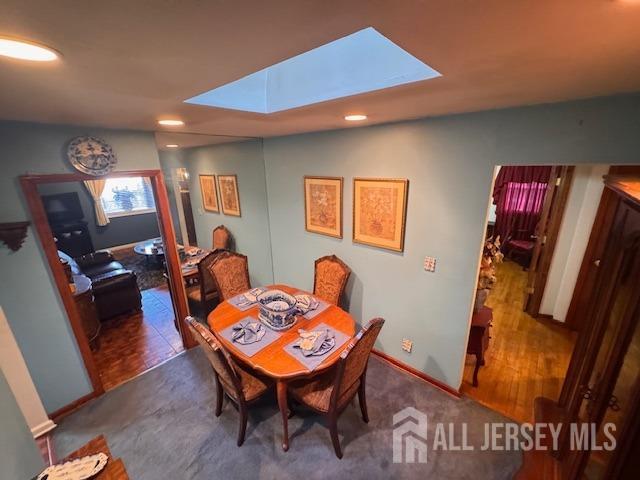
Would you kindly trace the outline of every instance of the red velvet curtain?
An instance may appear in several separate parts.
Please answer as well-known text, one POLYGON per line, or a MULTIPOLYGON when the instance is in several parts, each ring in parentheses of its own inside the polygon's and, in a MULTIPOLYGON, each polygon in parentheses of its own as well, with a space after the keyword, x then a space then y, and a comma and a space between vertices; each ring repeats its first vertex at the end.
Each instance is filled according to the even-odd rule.
POLYGON ((493 202, 496 206, 496 213, 495 234, 500 235, 503 240, 510 238, 520 240, 529 240, 534 233, 539 219, 552 166, 502 166, 496 178, 493 194, 493 202))

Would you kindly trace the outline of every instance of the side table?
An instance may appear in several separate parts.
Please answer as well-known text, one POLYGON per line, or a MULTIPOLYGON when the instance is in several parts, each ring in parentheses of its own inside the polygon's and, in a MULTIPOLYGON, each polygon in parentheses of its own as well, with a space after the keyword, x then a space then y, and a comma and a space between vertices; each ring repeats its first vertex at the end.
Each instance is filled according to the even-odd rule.
POLYGON ((484 357, 484 353, 488 347, 490 338, 489 331, 493 317, 493 313, 491 308, 484 306, 479 311, 474 313, 472 317, 471 328, 467 348, 467 354, 476 355, 476 363, 473 375, 473 386, 478 387, 478 374, 479 368, 485 364, 484 357))

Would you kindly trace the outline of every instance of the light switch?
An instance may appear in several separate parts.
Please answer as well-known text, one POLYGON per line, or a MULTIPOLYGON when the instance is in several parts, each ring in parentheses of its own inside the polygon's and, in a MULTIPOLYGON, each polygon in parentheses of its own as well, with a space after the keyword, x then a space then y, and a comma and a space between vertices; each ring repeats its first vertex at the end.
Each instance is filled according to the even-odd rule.
POLYGON ((411 353, 412 347, 412 341, 408 339, 403 339, 402 342, 402 350, 403 350, 408 353, 411 353))
POLYGON ((424 262, 424 267, 425 271, 431 272, 435 272, 436 263, 436 259, 433 257, 426 256, 424 262))

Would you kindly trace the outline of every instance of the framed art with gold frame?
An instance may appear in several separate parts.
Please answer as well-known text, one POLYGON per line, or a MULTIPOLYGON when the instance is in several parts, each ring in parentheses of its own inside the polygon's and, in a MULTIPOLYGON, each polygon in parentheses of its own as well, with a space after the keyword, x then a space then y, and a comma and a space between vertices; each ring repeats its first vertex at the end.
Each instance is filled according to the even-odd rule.
POLYGON ((217 195, 217 190, 215 178, 215 175, 199 175, 199 180, 200 184, 203 207, 205 211, 218 213, 220 212, 217 195))
POLYGON ((310 232, 326 235, 338 238, 342 238, 343 184, 343 177, 308 176, 304 176, 305 229, 310 232))
POLYGON ((238 186, 237 179, 237 175, 218 175, 218 181, 222 210, 225 215, 236 216, 241 216, 238 186))
POLYGON ((353 185, 353 242, 359 243, 400 252, 404 251, 404 244, 409 180, 405 179, 354 178, 353 185))

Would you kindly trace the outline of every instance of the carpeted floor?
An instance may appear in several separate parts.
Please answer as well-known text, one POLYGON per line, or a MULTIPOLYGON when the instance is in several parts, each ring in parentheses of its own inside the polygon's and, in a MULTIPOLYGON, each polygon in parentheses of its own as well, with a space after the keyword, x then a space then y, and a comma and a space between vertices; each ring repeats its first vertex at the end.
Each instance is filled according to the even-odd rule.
POLYGON ((522 463, 522 453, 515 451, 492 452, 478 450, 484 441, 484 422, 506 422, 506 418, 467 398, 455 399, 422 381, 397 370, 375 357, 370 360, 367 383, 370 424, 362 422, 357 406, 348 406, 338 422, 345 457, 339 461, 334 455, 328 431, 318 416, 298 408, 290 422, 291 448, 287 453, 281 450, 281 420, 272 395, 251 409, 245 444, 239 449, 236 445, 238 414, 227 400, 221 417, 214 417, 214 385, 210 366, 200 349, 193 349, 111 391, 62 420, 54 432, 54 443, 57 455, 61 458, 99 434, 104 433, 115 457, 122 457, 131 478, 136 480, 221 479, 293 479, 348 478, 374 480, 379 478, 410 479, 417 478, 452 479, 510 479, 522 463), (429 451, 427 464, 394 464, 392 458, 392 415, 406 406, 412 406, 428 414, 429 445, 432 441, 436 422, 468 423, 469 442, 477 446, 475 451, 429 451))
POLYGON ((163 266, 158 260, 148 259, 145 256, 134 253, 133 247, 113 252, 114 258, 120 262, 125 268, 135 272, 137 279, 138 286, 141 291, 166 285, 166 282, 163 276, 163 266))

